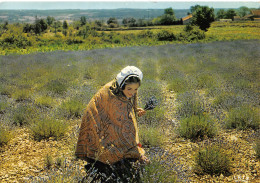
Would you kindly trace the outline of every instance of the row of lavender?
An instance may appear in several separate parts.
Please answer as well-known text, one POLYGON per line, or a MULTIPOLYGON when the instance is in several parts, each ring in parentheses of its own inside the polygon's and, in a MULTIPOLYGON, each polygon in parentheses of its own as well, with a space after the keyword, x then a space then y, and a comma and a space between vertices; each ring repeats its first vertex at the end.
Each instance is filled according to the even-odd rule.
MULTIPOLYGON (((134 65, 140 68, 144 74, 144 80, 139 92, 139 106, 144 107, 146 100, 153 96, 157 98, 159 104, 153 111, 149 111, 145 117, 139 119, 141 140, 154 162, 151 166, 146 167, 142 179, 146 182, 175 181, 176 178, 183 181, 188 180, 188 176, 176 162, 174 157, 165 146, 167 136, 163 133, 170 124, 165 116, 166 108, 171 108, 165 99, 165 92, 173 91, 176 95, 176 107, 171 106, 174 111, 172 118, 177 120, 177 126, 172 126, 178 136, 195 142, 208 138, 215 138, 220 131, 230 128, 242 130, 252 129, 256 131, 254 138, 258 139, 259 125, 259 105, 258 101, 259 95, 259 76, 258 67, 260 58, 259 41, 253 40, 249 41, 219 42, 204 44, 170 45, 147 47, 132 47, 86 51, 68 52, 37 53, 28 55, 12 55, 0 57, 0 121, 0 146, 5 145, 15 134, 9 133, 20 127, 29 128, 33 138, 39 141, 53 136, 56 140, 62 139, 70 124, 70 119, 80 118, 86 105, 96 91, 103 85, 114 78, 119 71, 126 65, 134 65)), ((212 147, 208 147, 199 153, 195 160, 196 164, 195 169, 197 173, 226 174, 230 173, 229 161, 222 152, 219 142, 212 147), (207 155, 216 153, 220 157, 223 164, 219 163, 221 167, 203 167, 203 162, 212 161, 207 155)), ((52 175, 47 180, 57 179, 68 180, 72 170, 75 180, 82 179, 72 165, 70 170, 63 168, 63 176, 52 175)), ((255 150, 259 157, 259 144, 255 150)))

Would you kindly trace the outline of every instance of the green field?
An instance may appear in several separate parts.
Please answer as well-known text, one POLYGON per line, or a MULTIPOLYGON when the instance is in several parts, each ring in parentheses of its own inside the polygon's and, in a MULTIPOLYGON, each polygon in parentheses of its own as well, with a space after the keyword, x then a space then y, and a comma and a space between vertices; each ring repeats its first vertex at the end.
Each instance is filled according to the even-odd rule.
POLYGON ((0 55, 19 54, 28 54, 36 52, 47 52, 59 50, 68 51, 87 50, 105 48, 109 48, 131 46, 148 46, 170 44, 177 44, 202 42, 206 43, 209 42, 227 40, 225 41, 237 40, 260 39, 260 22, 233 22, 229 23, 221 22, 214 22, 207 32, 205 33, 197 29, 190 32, 184 31, 185 26, 181 25, 169 26, 157 26, 133 28, 128 29, 126 28, 122 28, 108 29, 109 31, 90 30, 86 32, 85 27, 82 27, 78 30, 70 26, 66 31, 66 35, 62 33, 64 31, 61 27, 55 34, 55 30, 52 28, 47 29, 44 33, 37 35, 33 33, 23 33, 23 27, 21 23, 17 25, 13 24, 8 25, 7 30, 3 30, 0 39, 0 55))
POLYGON ((214 37, 216 37, 217 40, 233 40, 252 39, 259 39, 260 35, 259 31, 260 27, 260 22, 228 22, 224 23, 220 22, 214 22, 211 27, 207 33, 207 36, 214 37))

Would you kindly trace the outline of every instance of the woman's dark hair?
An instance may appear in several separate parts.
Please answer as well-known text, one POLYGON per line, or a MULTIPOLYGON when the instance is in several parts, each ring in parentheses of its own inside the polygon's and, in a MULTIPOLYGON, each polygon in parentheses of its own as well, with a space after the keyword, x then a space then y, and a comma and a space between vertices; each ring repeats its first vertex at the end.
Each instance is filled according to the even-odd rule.
POLYGON ((124 90, 126 85, 129 84, 135 83, 139 83, 139 86, 141 84, 140 79, 141 78, 134 76, 132 76, 128 78, 125 82, 121 88, 123 89, 121 90, 124 90))
POLYGON ((116 80, 115 80, 110 89, 112 90, 113 94, 118 95, 116 96, 123 95, 123 92, 121 92, 125 89, 126 85, 134 83, 139 83, 139 87, 141 85, 141 81, 140 78, 139 78, 135 76, 132 76, 128 78, 125 82, 121 88, 120 87, 117 82, 116 80))

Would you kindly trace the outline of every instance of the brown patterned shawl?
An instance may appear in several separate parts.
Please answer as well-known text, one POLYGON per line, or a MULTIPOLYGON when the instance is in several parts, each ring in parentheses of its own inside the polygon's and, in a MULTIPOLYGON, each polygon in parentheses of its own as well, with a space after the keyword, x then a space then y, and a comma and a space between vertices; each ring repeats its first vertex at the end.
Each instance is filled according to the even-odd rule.
MULTIPOLYGON (((92 98, 87 107, 85 111, 83 116, 77 145, 76 150, 76 156, 81 159, 90 158, 100 161, 107 164, 112 164, 124 158, 135 158, 139 159, 141 155, 144 155, 144 150, 138 146, 139 142, 138 135, 137 123, 135 113, 136 107, 136 103, 134 99, 130 100, 125 97, 121 96, 114 95, 110 88, 112 87, 114 81, 111 81, 98 91, 98 93, 92 98)), ((131 97, 136 99, 136 97, 131 97)))

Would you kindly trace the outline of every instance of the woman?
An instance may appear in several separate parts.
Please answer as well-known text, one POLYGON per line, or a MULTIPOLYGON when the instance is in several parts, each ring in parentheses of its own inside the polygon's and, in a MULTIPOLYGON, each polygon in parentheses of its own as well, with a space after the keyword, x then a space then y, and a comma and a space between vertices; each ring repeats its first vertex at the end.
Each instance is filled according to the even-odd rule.
POLYGON ((132 162, 138 161, 142 163, 146 163, 150 161, 144 156, 145 152, 142 148, 139 142, 136 115, 141 116, 147 112, 141 108, 137 108, 137 91, 141 83, 143 76, 142 72, 136 66, 127 66, 117 75, 116 79, 110 82, 100 89, 96 95, 90 101, 84 113, 80 130, 76 151, 76 156, 88 162, 89 163, 85 166, 88 171, 91 167, 97 170, 97 176, 94 180, 102 179, 100 181, 110 180, 110 182, 114 182, 118 178, 125 182, 126 180, 133 179, 138 183, 139 175, 133 175, 132 169, 133 171, 132 162), (105 174, 106 179, 100 174, 105 174))

